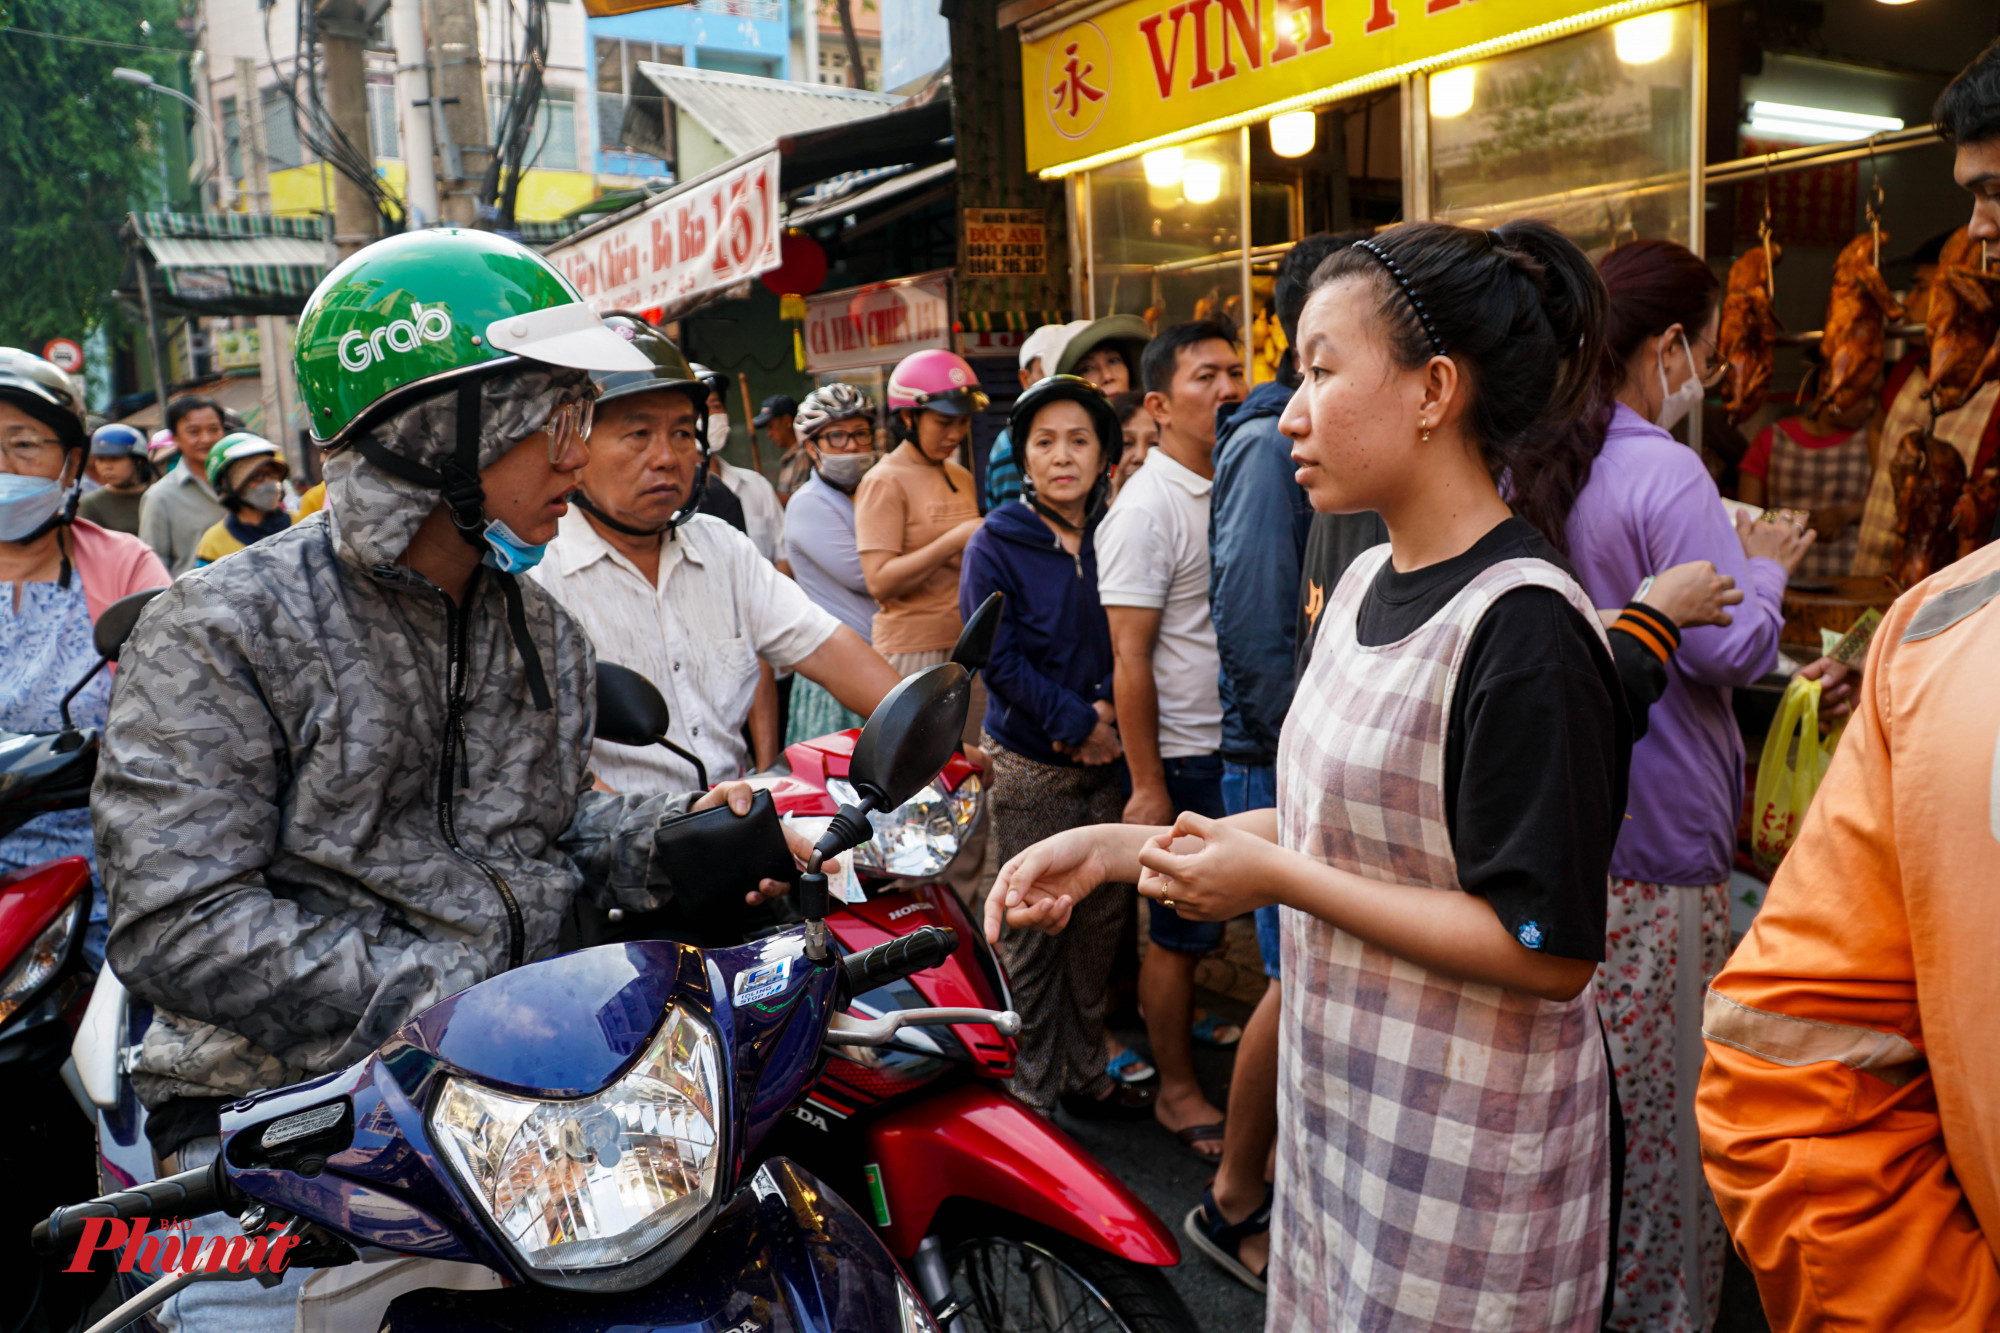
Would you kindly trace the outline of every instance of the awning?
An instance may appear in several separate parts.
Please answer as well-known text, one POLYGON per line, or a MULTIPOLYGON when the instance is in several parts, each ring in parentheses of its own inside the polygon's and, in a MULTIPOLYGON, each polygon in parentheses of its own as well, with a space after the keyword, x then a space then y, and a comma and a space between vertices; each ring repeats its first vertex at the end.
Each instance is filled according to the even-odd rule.
POLYGON ((730 154, 738 156, 765 149, 792 130, 842 126, 874 116, 901 100, 895 96, 829 85, 806 84, 697 68, 641 62, 637 68, 682 112, 693 118, 730 154))
POLYGON ((947 160, 869 185, 855 193, 804 209, 795 209, 786 219, 786 227, 802 229, 826 220, 869 212, 914 191, 923 192, 916 198, 903 200, 905 212, 955 192, 956 160, 947 160))
POLYGON ((121 292, 137 301, 142 271, 151 273, 154 303, 165 313, 220 316, 297 314, 327 269, 327 249, 321 218, 229 213, 221 214, 136 213, 129 215, 120 235, 130 258, 121 292))
MULTIPOLYGON (((235 412, 244 419, 247 429, 283 443, 282 434, 273 436, 263 419, 263 382, 256 373, 228 375, 197 383, 178 386, 170 398, 191 395, 211 398, 226 410, 235 412)), ((161 405, 156 401, 121 419, 123 423, 150 433, 161 427, 163 418, 161 405)))
POLYGON ((782 186, 787 193, 846 172, 897 164, 927 165, 953 156, 951 108, 948 96, 915 105, 908 104, 869 119, 829 128, 795 130, 780 137, 776 145, 783 158, 782 186))

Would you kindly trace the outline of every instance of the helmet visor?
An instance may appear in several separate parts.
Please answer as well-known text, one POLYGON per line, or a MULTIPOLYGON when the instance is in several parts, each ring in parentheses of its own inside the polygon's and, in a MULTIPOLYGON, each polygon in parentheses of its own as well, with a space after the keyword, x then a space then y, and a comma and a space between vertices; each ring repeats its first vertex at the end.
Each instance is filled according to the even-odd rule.
POLYGON ((591 371, 651 371, 654 363, 625 338, 605 325, 596 312, 580 302, 509 316, 491 323, 486 330, 487 343, 499 350, 547 364, 591 371))

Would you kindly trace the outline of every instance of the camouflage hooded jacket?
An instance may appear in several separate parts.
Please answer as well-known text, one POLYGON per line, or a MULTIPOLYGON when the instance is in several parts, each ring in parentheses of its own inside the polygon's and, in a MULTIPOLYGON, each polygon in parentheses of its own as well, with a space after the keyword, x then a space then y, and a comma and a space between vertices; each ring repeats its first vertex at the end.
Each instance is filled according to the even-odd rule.
MULTIPOLYGON (((471 984, 555 950, 558 926, 581 887, 606 902, 641 905, 670 887, 652 857, 658 825, 685 811, 689 796, 639 798, 594 791, 586 767, 594 721, 594 656, 584 632, 535 582, 521 580, 526 617, 556 704, 536 710, 495 579, 482 569, 463 610, 397 559, 438 499, 347 452, 327 462, 327 508, 283 533, 185 576, 148 607, 123 653, 91 805, 112 926, 107 961, 134 995, 156 1006, 135 1067, 135 1086, 148 1105, 278 1086, 357 1061, 419 1010, 471 984)), ((581 374, 542 368, 487 382, 481 466, 533 431, 581 374)), ((412 407, 387 427, 399 452, 436 467, 452 448, 453 395, 412 407)))

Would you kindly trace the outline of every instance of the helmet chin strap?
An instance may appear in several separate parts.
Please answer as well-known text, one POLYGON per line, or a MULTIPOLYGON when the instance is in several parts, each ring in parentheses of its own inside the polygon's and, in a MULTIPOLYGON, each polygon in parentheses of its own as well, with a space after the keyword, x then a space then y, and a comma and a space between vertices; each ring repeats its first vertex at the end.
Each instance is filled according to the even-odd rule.
POLYGON ((596 521, 624 535, 635 537, 653 537, 665 535, 669 541, 676 540, 677 530, 699 512, 709 481, 708 452, 705 446, 701 451, 695 478, 688 499, 663 526, 655 528, 644 528, 624 523, 605 512, 580 485, 569 498, 596 521))
MULTIPOLYGON (((478 464, 483 408, 480 379, 468 378, 458 385, 455 412, 456 434, 454 456, 440 469, 432 470, 391 451, 372 434, 361 434, 354 446, 366 459, 392 476, 443 494, 456 530, 464 541, 482 553, 486 552, 484 498, 478 464)), ((493 573, 504 596, 510 634, 520 655, 536 710, 549 711, 554 705, 539 655, 527 625, 522 595, 515 575, 496 569, 493 573)), ((483 561, 474 571, 474 579, 485 566, 483 561)))
MULTIPOLYGON (((52 531, 69 528, 74 522, 82 495, 81 484, 84 467, 80 462, 76 477, 72 479, 62 506, 17 543, 24 545, 38 540, 52 531)), ((57 542, 60 558, 58 588, 66 593, 70 587, 74 575, 69 543, 59 534, 57 542)))

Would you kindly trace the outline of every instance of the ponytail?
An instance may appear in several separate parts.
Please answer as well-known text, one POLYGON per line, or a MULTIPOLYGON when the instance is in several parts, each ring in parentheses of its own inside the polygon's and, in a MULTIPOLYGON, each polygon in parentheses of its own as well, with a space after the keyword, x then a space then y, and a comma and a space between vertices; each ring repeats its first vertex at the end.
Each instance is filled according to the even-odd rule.
MULTIPOLYGON (((1606 302, 1604 285, 1584 254, 1553 226, 1527 219, 1484 232, 1435 221, 1402 225, 1329 257, 1312 277, 1314 290, 1341 278, 1362 275, 1377 286, 1377 314, 1387 328, 1392 358, 1406 370, 1420 367, 1436 354, 1456 362, 1471 391, 1467 427, 1492 475, 1517 497, 1530 494, 1541 471, 1580 420, 1602 425, 1606 302)), ((1560 549, 1566 547, 1560 525, 1539 505, 1525 505, 1520 512, 1560 549)))

